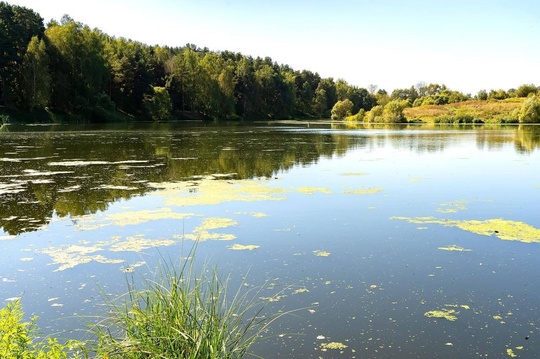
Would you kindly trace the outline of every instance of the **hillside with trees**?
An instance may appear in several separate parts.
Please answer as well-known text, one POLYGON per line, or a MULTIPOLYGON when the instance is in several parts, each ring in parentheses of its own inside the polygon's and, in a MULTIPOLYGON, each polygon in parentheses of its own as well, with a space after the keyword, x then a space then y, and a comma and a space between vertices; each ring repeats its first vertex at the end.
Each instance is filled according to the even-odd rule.
POLYGON ((257 58, 227 51, 216 52, 190 44, 182 47, 152 46, 128 39, 111 36, 64 16, 59 22, 51 21, 45 26, 40 15, 30 9, 0 2, 0 114, 2 122, 12 120, 22 122, 76 121, 109 122, 123 120, 145 120, 166 121, 177 119, 245 119, 331 118, 335 120, 392 123, 413 121, 448 122, 485 122, 490 120, 504 122, 540 122, 538 88, 533 85, 524 85, 515 90, 480 91, 475 97, 448 89, 445 85, 420 83, 409 88, 393 90, 390 94, 374 85, 366 89, 354 86, 341 79, 323 78, 317 73, 305 70, 300 71, 274 61, 269 57, 257 58), (468 105, 452 107, 451 104, 467 104, 470 100, 473 107, 480 103, 507 103, 504 111, 487 118, 488 111, 470 111, 468 105))

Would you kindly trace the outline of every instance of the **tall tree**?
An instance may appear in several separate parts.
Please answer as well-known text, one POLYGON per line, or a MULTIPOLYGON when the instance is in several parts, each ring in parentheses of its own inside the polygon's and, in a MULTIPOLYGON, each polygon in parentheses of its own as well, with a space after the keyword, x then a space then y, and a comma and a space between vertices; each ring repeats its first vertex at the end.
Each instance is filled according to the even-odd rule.
POLYGON ((0 4, 0 104, 7 106, 11 106, 23 86, 18 75, 21 69, 21 65, 29 43, 33 36, 43 37, 44 27, 43 20, 38 14, 31 10, 24 7, 14 5, 10 5, 2 1, 0 4))
POLYGON ((39 40, 37 36, 33 36, 29 44, 23 62, 23 66, 24 92, 23 90, 24 101, 30 110, 38 108, 45 108, 48 104, 50 99, 51 83, 51 77, 49 71, 49 60, 44 40, 39 40))

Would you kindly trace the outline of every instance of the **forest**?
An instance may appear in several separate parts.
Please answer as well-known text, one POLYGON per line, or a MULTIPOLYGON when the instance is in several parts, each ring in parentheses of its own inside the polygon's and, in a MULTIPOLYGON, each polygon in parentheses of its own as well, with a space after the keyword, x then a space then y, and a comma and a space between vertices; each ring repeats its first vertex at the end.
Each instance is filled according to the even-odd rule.
POLYGON ((466 109, 457 114, 443 114, 437 117, 423 116, 421 112, 406 112, 411 108, 427 108, 470 101, 514 103, 502 112, 492 115, 499 122, 540 122, 539 88, 532 84, 521 85, 518 89, 481 91, 474 96, 449 89, 445 85, 420 83, 405 89, 395 89, 390 93, 371 84, 367 89, 354 86, 341 79, 323 78, 317 73, 305 70, 294 70, 290 66, 276 63, 269 57, 257 58, 227 51, 216 52, 190 44, 182 47, 152 46, 128 39, 114 37, 75 21, 66 15, 58 22, 54 20, 45 25, 42 16, 30 9, 0 1, 0 117, 3 123, 13 120, 19 122, 47 122, 72 121, 111 122, 127 120, 143 120, 166 121, 177 119, 242 120, 262 120, 300 118, 331 118, 335 120, 392 123, 412 121, 453 122, 485 122, 490 120, 466 109))

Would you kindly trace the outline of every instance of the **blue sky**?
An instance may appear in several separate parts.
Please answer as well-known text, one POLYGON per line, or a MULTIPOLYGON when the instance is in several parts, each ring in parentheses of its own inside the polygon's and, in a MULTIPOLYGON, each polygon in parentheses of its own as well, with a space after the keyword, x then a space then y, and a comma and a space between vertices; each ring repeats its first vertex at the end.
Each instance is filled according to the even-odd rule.
POLYGON ((424 0, 334 0, 330 1, 282 0, 251 1, 241 0, 45 0, 8 0, 9 3, 29 7, 39 13, 47 22, 67 14, 78 21, 112 35, 121 36, 149 44, 180 46, 191 43, 214 50, 229 50, 253 56, 269 56, 275 61, 289 65, 298 70, 306 69, 317 72, 324 77, 343 78, 351 84, 363 87, 374 84, 391 92, 394 88, 409 87, 419 82, 446 84, 450 88, 474 94, 481 89, 508 89, 526 83, 540 84, 540 0, 456 0, 452 1, 424 0))

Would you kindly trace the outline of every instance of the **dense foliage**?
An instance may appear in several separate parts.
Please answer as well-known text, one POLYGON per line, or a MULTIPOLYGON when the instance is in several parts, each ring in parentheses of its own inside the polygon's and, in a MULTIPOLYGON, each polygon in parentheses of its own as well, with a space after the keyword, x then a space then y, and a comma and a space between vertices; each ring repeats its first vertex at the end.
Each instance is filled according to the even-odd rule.
MULTIPOLYGON (((407 107, 440 106, 472 100, 474 96, 449 89, 444 85, 421 82, 409 88, 395 89, 391 94, 370 84, 369 90, 350 85, 343 79, 322 78, 316 73, 305 70, 299 71, 273 61, 270 57, 256 58, 228 51, 214 52, 189 44, 183 47, 169 47, 151 46, 123 38, 115 38, 64 16, 60 22, 52 21, 45 27, 39 14, 27 8, 0 2, 0 117, 10 113, 19 120, 80 119, 94 121, 115 121, 122 118, 150 119, 161 121, 181 118, 198 119, 280 119, 296 117, 346 119, 350 121, 379 122, 404 122, 403 109, 407 107)), ((539 90, 534 84, 526 84, 516 89, 479 91, 474 100, 501 101, 511 98, 522 98, 538 94, 539 90)), ((513 114, 512 121, 537 122, 535 115, 513 114)), ((456 119, 440 119, 444 122, 456 119)), ((462 118, 466 122, 472 119, 462 118)))
POLYGON ((151 46, 122 38, 115 38, 77 22, 65 15, 60 22, 52 21, 45 27, 39 14, 23 7, 0 2, 0 34, 2 53, 0 57, 0 104, 5 110, 33 113, 33 121, 40 114, 54 114, 99 121, 108 119, 113 112, 142 119, 167 120, 173 118, 215 118, 278 119, 296 116, 315 117, 330 116, 330 111, 337 101, 347 99, 353 103, 353 111, 368 110, 375 105, 375 98, 365 90, 352 86, 341 80, 325 79, 310 71, 297 71, 285 65, 279 65, 270 58, 254 58, 231 52, 214 52, 191 45, 177 48, 151 46))

